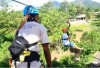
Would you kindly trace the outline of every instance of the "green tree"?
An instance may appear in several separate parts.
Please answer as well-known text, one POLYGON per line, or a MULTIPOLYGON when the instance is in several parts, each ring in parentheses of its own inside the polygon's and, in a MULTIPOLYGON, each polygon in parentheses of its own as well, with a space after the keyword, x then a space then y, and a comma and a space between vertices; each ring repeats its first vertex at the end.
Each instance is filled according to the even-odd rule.
POLYGON ((85 13, 85 9, 83 5, 76 5, 76 10, 77 10, 76 14, 78 15, 83 14, 85 13))
POLYGON ((15 32, 17 28, 21 23, 23 18, 23 16, 21 12, 13 12, 15 11, 8 12, 5 10, 0 10, 0 67, 8 67, 9 66, 8 63, 8 59, 10 56, 10 52, 9 54, 8 48, 12 41, 14 37, 15 32))
POLYGON ((70 18, 75 18, 77 14, 76 15, 77 12, 76 5, 72 4, 68 4, 67 6, 67 10, 70 16, 70 18))
POLYGON ((63 1, 60 6, 60 10, 65 11, 67 11, 67 7, 68 3, 65 1, 63 1))
POLYGON ((91 19, 93 16, 94 15, 93 12, 92 8, 87 8, 85 14, 86 12, 86 17, 87 19, 91 19))
POLYGON ((100 10, 100 8, 99 10, 98 8, 93 11, 95 12, 99 12, 100 10))
POLYGON ((100 19, 100 12, 96 17, 99 19, 100 19))

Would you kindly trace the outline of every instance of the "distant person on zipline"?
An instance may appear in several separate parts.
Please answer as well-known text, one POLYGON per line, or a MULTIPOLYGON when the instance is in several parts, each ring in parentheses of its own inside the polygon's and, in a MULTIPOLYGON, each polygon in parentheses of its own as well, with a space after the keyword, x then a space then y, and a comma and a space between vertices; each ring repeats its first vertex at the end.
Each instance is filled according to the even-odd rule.
POLYGON ((70 27, 70 23, 68 21, 67 23, 69 24, 68 28, 64 28, 66 27, 62 28, 63 33, 62 38, 62 42, 64 46, 70 46, 70 51, 75 53, 76 55, 77 53, 77 57, 79 57, 81 53, 81 48, 80 48, 77 46, 72 42, 70 42, 70 39, 72 34, 70 32, 70 35, 68 31, 70 27))

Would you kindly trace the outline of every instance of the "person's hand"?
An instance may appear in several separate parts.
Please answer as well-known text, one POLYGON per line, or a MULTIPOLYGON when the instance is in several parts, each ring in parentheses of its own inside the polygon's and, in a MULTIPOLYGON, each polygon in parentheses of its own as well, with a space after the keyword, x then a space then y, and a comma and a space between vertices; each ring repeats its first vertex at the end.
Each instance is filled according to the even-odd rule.
POLYGON ((67 40, 70 40, 70 38, 67 38, 67 40))

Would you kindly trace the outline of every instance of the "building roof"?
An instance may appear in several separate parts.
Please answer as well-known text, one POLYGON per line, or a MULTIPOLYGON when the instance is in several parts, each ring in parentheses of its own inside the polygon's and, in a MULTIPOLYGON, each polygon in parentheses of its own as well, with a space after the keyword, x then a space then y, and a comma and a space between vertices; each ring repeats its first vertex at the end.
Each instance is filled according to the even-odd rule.
POLYGON ((76 16, 76 18, 82 18, 86 16, 85 14, 81 14, 81 15, 76 16))
POLYGON ((94 15, 98 15, 100 12, 94 12, 94 15))

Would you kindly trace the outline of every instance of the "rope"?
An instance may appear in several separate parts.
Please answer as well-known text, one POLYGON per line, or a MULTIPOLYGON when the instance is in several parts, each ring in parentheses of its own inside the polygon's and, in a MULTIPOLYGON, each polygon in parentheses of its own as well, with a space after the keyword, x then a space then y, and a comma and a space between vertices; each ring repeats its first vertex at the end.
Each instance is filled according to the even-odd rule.
POLYGON ((20 4, 25 5, 27 6, 28 5, 21 2, 15 0, 11 0, 14 1, 20 4))

